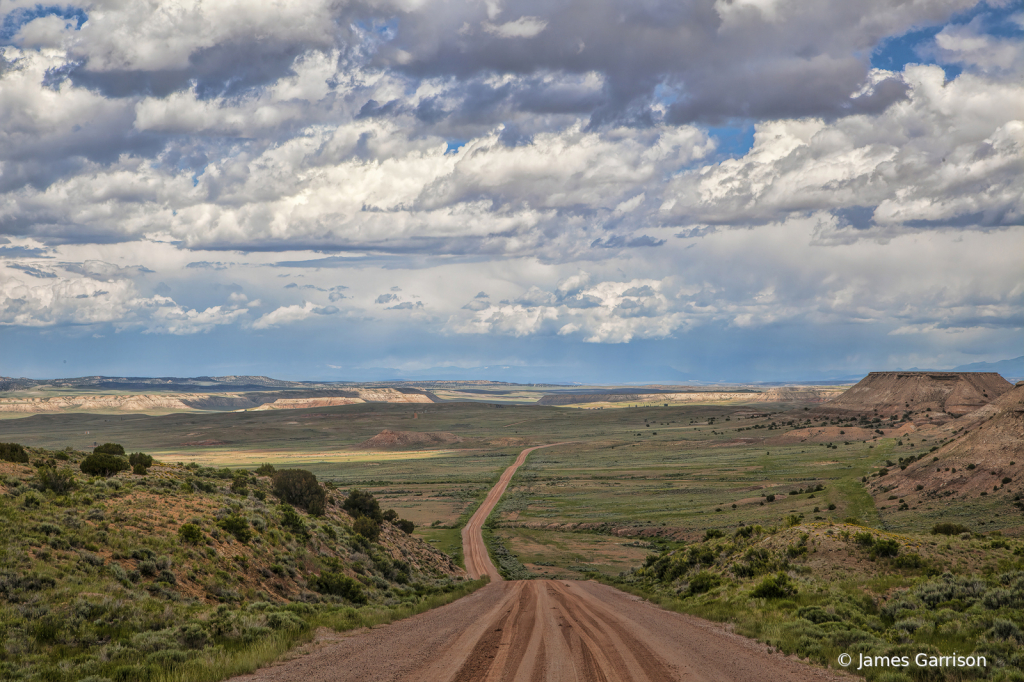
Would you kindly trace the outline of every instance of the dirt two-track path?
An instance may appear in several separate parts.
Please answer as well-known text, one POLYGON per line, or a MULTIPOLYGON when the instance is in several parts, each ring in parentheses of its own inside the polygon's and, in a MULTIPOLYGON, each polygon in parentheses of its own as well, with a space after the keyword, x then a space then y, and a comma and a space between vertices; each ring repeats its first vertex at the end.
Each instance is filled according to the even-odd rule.
POLYGON ((388 625, 322 639, 308 654, 234 679, 238 682, 750 682, 767 679, 794 682, 851 678, 769 652, 763 645, 731 633, 719 625, 661 609, 638 598, 596 582, 555 580, 503 581, 490 559, 480 530, 514 474, 535 447, 523 450, 514 464, 507 469, 462 531, 466 567, 472 578, 489 575, 492 583, 455 603, 388 625))

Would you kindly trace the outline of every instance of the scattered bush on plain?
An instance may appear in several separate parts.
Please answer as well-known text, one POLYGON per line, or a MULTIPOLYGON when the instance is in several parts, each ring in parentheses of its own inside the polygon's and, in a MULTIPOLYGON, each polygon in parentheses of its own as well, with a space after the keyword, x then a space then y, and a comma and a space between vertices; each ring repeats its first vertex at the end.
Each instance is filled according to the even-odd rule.
POLYGON ((958 524, 947 522, 935 524, 930 532, 934 535, 938 534, 947 535, 958 535, 971 532, 968 527, 958 524))
POLYGON ((58 494, 64 494, 74 489, 78 485, 72 470, 65 468, 57 468, 49 466, 45 466, 37 470, 36 477, 40 490, 51 490, 58 494))
POLYGON ((770 599, 783 598, 796 594, 797 590, 787 574, 780 571, 774 576, 767 577, 751 591, 751 596, 755 598, 763 598, 770 599))
POLYGON ((135 467, 141 466, 147 469, 153 465, 154 461, 153 457, 141 452, 137 452, 135 453, 131 453, 128 457, 129 464, 135 467))
POLYGON ((108 477, 127 469, 131 466, 126 458, 105 452, 95 452, 86 457, 80 464, 80 468, 82 472, 88 475, 92 475, 108 477))

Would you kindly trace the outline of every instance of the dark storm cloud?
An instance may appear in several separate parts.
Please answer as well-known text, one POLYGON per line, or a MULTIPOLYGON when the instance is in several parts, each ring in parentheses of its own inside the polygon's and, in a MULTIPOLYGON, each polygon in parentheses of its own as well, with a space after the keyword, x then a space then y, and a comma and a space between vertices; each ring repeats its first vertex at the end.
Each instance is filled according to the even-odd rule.
MULTIPOLYGON (((48 250, 41 248, 33 248, 14 246, 0 246, 0 258, 53 258, 53 256, 48 254, 48 250)), ((8 240, 0 241, 0 242, 5 244, 8 240)))
POLYGON ((877 85, 872 94, 850 101, 866 80, 871 49, 882 39, 916 25, 939 22, 972 3, 949 1, 928 4, 873 2, 869 6, 816 2, 796 4, 699 1, 635 3, 629 0, 580 0, 555 4, 527 1, 502 3, 500 14, 488 18, 485 6, 429 6, 429 11, 409 13, 399 23, 395 39, 381 46, 376 59, 416 77, 456 76, 479 88, 473 77, 488 73, 513 74, 533 79, 541 72, 582 74, 595 71, 605 78, 600 94, 563 87, 529 87, 516 95, 515 104, 524 111, 590 113, 599 121, 630 121, 642 125, 651 118, 650 105, 660 97, 670 108, 670 121, 681 122, 784 116, 825 116, 877 112, 906 94, 898 81, 877 85), (516 21, 533 28, 514 31, 516 21))
POLYGON ((600 307, 602 303, 602 299, 591 295, 580 295, 582 296, 567 298, 561 301, 562 304, 572 309, 583 309, 600 307))
POLYGON ((641 235, 637 237, 631 238, 621 235, 616 235, 605 238, 599 238, 591 243, 591 247, 602 248, 643 247, 655 247, 663 245, 666 240, 653 238, 648 235, 641 235))
POLYGON ((15 263, 11 263, 6 266, 13 269, 20 270, 33 277, 40 278, 57 278, 56 274, 50 271, 46 271, 32 266, 15 263))
POLYGON ((643 297, 654 296, 656 293, 652 287, 648 285, 644 285, 639 287, 633 287, 626 290, 622 293, 622 296, 631 297, 643 297))

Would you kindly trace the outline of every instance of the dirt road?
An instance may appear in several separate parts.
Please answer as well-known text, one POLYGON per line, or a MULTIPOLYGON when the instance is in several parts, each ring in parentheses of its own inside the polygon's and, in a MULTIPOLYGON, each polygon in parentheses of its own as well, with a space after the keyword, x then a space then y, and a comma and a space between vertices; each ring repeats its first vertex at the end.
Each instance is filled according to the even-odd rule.
POLYGON ((491 574, 493 583, 456 602, 387 626, 340 635, 326 632, 307 655, 236 678, 235 682, 707 682, 746 682, 765 678, 801 682, 853 678, 813 667, 768 651, 763 645, 728 632, 723 626, 662 609, 633 596, 596 582, 551 580, 502 581, 489 558, 480 533, 481 526, 518 467, 534 448, 529 448, 507 469, 463 532, 466 563, 471 575, 491 574))
POLYGON ((482 527, 496 504, 503 494, 516 471, 525 461, 528 454, 534 450, 564 444, 557 443, 548 445, 531 447, 523 450, 512 465, 508 467, 461 532, 466 571, 475 579, 487 574, 492 582, 503 580, 491 561, 482 537, 482 527))

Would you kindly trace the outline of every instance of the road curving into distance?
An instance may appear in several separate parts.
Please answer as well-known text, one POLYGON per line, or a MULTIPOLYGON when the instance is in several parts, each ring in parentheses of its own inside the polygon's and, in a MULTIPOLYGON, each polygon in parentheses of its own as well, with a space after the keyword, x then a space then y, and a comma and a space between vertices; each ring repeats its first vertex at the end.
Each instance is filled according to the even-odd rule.
POLYGON ((461 531, 465 566, 471 578, 476 579, 488 575, 492 583, 503 580, 490 558, 482 536, 482 526, 503 494, 516 471, 525 461, 528 454, 537 449, 561 445, 566 443, 556 443, 524 449, 512 465, 503 472, 495 486, 491 489, 483 502, 461 531))
POLYGON ((491 584, 456 602, 392 624, 344 634, 325 633, 306 655, 233 679, 237 682, 742 682, 771 679, 799 682, 854 679, 847 675, 814 667, 769 651, 764 645, 731 633, 724 626, 662 609, 641 599, 596 582, 556 580, 503 581, 488 556, 480 530, 514 474, 535 447, 523 450, 514 464, 507 469, 462 532, 466 568, 473 577, 490 575, 491 584))

